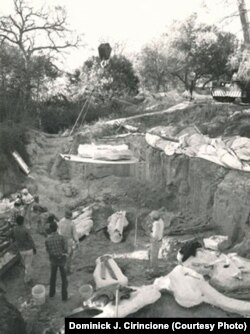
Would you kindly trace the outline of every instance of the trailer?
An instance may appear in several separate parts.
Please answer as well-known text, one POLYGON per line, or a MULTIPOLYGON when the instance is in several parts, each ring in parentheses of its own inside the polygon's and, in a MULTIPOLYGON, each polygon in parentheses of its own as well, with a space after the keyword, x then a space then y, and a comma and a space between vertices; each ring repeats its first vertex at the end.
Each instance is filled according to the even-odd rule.
POLYGON ((240 81, 220 81, 219 83, 217 82, 213 82, 212 87, 211 94, 214 100, 221 102, 235 102, 237 98, 240 102, 245 103, 250 103, 250 85, 249 83, 245 84, 240 81))

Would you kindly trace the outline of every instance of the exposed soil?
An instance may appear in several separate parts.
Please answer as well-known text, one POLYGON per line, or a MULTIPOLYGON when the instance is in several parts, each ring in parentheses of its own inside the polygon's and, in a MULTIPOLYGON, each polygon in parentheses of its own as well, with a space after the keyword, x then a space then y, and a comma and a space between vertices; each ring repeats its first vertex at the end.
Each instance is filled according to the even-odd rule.
MULTIPOLYGON (((110 169, 86 167, 80 164, 62 162, 58 153, 67 153, 80 142, 86 142, 88 136, 78 137, 74 143, 70 137, 39 135, 35 133, 28 148, 32 162, 31 173, 32 179, 29 179, 27 184, 32 194, 39 194, 41 203, 60 218, 63 216, 65 207, 75 208, 94 204, 94 231, 87 237, 82 240, 74 261, 74 272, 69 277, 69 286, 70 300, 64 304, 60 298, 60 280, 58 276, 58 293, 54 300, 47 299, 45 305, 39 306, 29 305, 25 307, 22 303, 31 301, 31 287, 26 287, 23 282, 23 270, 21 265, 14 266, 2 279, 6 286, 8 299, 21 310, 22 314, 28 325, 29 334, 42 334, 43 329, 51 325, 57 329, 63 325, 65 316, 69 315, 81 303, 78 290, 82 284, 93 283, 93 273, 96 258, 104 254, 121 254, 134 251, 135 217, 139 216, 139 225, 136 250, 146 250, 149 241, 142 227, 145 215, 152 209, 164 207, 170 212, 188 217, 191 224, 199 219, 204 222, 209 217, 216 222, 220 220, 227 224, 223 215, 226 209, 230 209, 228 221, 244 197, 243 216, 249 213, 249 204, 245 197, 250 188, 246 174, 226 170, 212 163, 197 159, 190 159, 186 157, 169 158, 146 146, 143 136, 133 137, 126 139, 134 152, 142 160, 138 166, 130 169, 116 170, 111 173, 110 169), (112 244, 107 238, 102 227, 105 227, 107 217, 117 210, 126 210, 130 226, 125 241, 119 244, 112 244), (236 177, 241 187, 232 192, 232 177, 236 177)), ((151 126, 177 124, 182 127, 192 124, 197 125, 204 133, 214 136, 225 134, 230 124, 225 127, 225 121, 232 112, 242 108, 234 105, 206 103, 190 103, 186 109, 177 113, 146 118, 131 124, 138 124, 143 131, 151 126)), ((137 312, 133 317, 230 317, 234 316, 207 305, 203 305, 190 309, 184 309, 177 304, 172 296, 166 293, 158 302, 137 312)), ((37 254, 34 259, 34 284, 44 284, 48 290, 49 274, 49 263, 44 244, 44 238, 36 233, 36 227, 33 225, 32 231, 37 248, 37 254)), ((147 260, 117 258, 117 262, 129 280, 129 284, 137 286, 150 283, 154 280, 146 276, 147 260)), ((165 275, 175 267, 176 248, 167 260, 160 260, 161 275, 165 275)), ((237 135, 241 130, 234 125, 234 131, 237 135)))

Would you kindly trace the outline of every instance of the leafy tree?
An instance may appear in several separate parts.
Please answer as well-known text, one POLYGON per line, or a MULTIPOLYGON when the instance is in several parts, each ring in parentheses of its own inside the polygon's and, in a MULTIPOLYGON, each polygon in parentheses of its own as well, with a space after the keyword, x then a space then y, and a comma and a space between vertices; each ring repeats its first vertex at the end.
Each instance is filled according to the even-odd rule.
POLYGON ((60 77, 61 72, 53 63, 50 58, 50 57, 43 55, 38 55, 40 56, 36 56, 32 57, 32 60, 30 66, 30 72, 32 73, 31 80, 31 87, 33 95, 37 102, 39 102, 40 98, 40 93, 41 95, 45 89, 46 91, 46 85, 48 81, 52 81, 55 80, 59 75, 60 77))
MULTIPOLYGON (((20 51, 17 47, 4 43, 0 47, 0 118, 3 122, 6 118, 14 120, 20 120, 23 108, 24 108, 23 101, 23 96, 25 92, 25 81, 24 77, 25 67, 24 60, 20 51)), ((39 102, 42 96, 47 89, 48 82, 57 78, 60 73, 50 60, 50 57, 43 55, 33 56, 30 62, 29 70, 31 74, 30 79, 30 91, 34 102, 39 102)), ((38 108, 33 104, 33 108, 38 108)))
POLYGON ((123 55, 116 55, 111 57, 107 66, 102 68, 98 57, 92 57, 85 61, 82 69, 80 78, 81 80, 75 87, 76 94, 75 95, 77 98, 87 96, 94 91, 93 98, 100 102, 111 100, 114 97, 134 96, 138 93, 139 80, 135 73, 132 63, 123 55))
POLYGON ((121 96, 128 95, 132 96, 138 94, 138 86, 139 82, 138 78, 135 74, 132 63, 123 55, 116 55, 111 58, 109 63, 107 67, 107 71, 108 75, 114 80, 110 84, 110 88, 114 93, 114 95, 121 96))
POLYGON ((24 67, 23 59, 19 51, 16 47, 10 46, 5 43, 0 46, 0 121, 3 121, 7 118, 11 119, 15 119, 19 112, 22 107, 19 100, 22 94, 23 84, 22 79, 22 75, 24 67))
POLYGON ((217 27, 205 24, 197 23, 197 15, 193 14, 187 20, 180 22, 175 22, 170 28, 168 34, 163 35, 160 41, 147 46, 143 49, 139 58, 138 68, 142 81, 147 88, 153 88, 154 91, 166 90, 171 85, 176 86, 176 80, 182 83, 188 90, 193 79, 194 83, 201 78, 208 80, 206 82, 213 80, 225 75, 231 75, 230 67, 228 65, 228 61, 234 54, 237 47, 237 39, 233 34, 220 31, 217 27))
POLYGON ((236 44, 236 38, 233 34, 219 31, 217 27, 203 24, 197 24, 197 15, 193 14, 183 23, 176 22, 172 28, 175 33, 172 33, 169 39, 169 48, 168 61, 170 73, 184 83, 186 89, 190 84, 190 73, 193 72, 195 73, 194 81, 203 77, 209 77, 208 81, 219 78, 222 75, 226 74, 228 71, 227 62, 228 64, 228 58, 234 53, 236 44))
POLYGON ((140 54, 138 58, 138 71, 140 76, 140 80, 143 86, 147 89, 157 92, 161 91, 159 90, 165 91, 169 86, 170 79, 170 75, 168 69, 168 65, 167 58, 165 52, 166 47, 162 41, 154 41, 154 42, 146 46, 142 49, 140 54))
POLYGON ((42 8, 37 10, 30 6, 26 0, 13 0, 14 8, 14 15, 4 16, 0 17, 0 39, 1 43, 7 42, 11 45, 16 46, 19 50, 23 58, 24 64, 24 68, 22 76, 23 82, 23 98, 25 110, 26 109, 31 98, 32 92, 32 68, 35 56, 43 56, 49 53, 57 53, 70 47, 76 47, 79 43, 79 36, 74 37, 67 25, 67 18, 65 10, 61 7, 55 7, 54 10, 49 11, 42 8))

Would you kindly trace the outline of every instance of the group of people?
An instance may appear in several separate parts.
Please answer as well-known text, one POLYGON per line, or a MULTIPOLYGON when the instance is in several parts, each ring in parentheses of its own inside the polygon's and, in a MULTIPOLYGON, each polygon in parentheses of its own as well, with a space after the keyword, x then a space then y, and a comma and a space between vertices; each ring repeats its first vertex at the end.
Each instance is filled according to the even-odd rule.
POLYGON ((74 224, 72 221, 72 212, 68 208, 65 212, 64 218, 58 220, 54 214, 49 214, 48 211, 39 204, 39 197, 31 196, 26 188, 21 192, 21 196, 17 196, 10 219, 11 228, 10 233, 10 237, 19 252, 25 269, 24 280, 26 284, 32 283, 32 264, 34 255, 36 255, 37 249, 32 236, 33 226, 36 224, 37 232, 45 236, 45 245, 49 258, 51 271, 50 274, 50 286, 49 295, 52 299, 55 295, 56 289, 56 279, 58 268, 60 272, 62 283, 62 301, 68 300, 68 296, 67 285, 68 287, 67 275, 72 273, 72 262, 75 249, 79 246, 79 242, 74 224))
POLYGON ((16 200, 15 200, 13 209, 11 213, 10 222, 11 226, 13 226, 16 224, 16 220, 17 216, 21 216, 25 217, 27 229, 31 227, 31 215, 32 205, 35 201, 39 201, 39 197, 37 196, 33 197, 29 192, 28 189, 24 188, 21 192, 22 193, 18 194, 16 200))
MULTIPOLYGON (((54 214, 49 213, 48 210, 40 205, 38 196, 32 196, 27 189, 23 189, 21 195, 17 197, 10 219, 11 227, 10 237, 15 244, 21 256, 25 270, 24 281, 28 284, 32 282, 32 264, 34 255, 36 255, 37 249, 32 236, 33 228, 36 224, 37 232, 45 236, 45 245, 49 258, 51 271, 50 274, 50 286, 49 295, 52 299, 55 296, 57 271, 60 271, 62 283, 62 300, 68 300, 67 285, 68 287, 67 275, 72 273, 72 262, 75 251, 79 246, 79 242, 76 230, 75 225, 72 221, 72 210, 66 209, 64 216, 60 221, 54 214)), ((159 251, 161 247, 164 230, 164 223, 158 211, 152 211, 151 215, 152 227, 150 239, 149 258, 150 267, 148 271, 157 276, 158 270, 158 259, 159 251)))

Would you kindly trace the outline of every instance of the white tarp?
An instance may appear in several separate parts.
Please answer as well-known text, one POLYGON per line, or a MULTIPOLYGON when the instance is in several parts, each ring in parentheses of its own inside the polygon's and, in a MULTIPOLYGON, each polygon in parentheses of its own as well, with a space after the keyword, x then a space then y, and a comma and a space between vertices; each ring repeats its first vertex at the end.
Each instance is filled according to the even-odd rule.
POLYGON ((126 218, 126 211, 118 211, 111 215, 108 219, 108 225, 107 230, 109 234, 111 242, 117 243, 121 242, 123 238, 123 232, 124 228, 128 226, 128 221, 126 218))
POLYGON ((225 254, 210 250, 206 249, 198 249, 195 257, 191 257, 186 260, 183 264, 184 266, 194 270, 201 274, 205 274, 209 275, 211 284, 216 287, 225 291, 232 291, 236 292, 242 289, 246 288, 250 288, 250 261, 247 259, 241 257, 234 253, 225 254))
POLYGON ((203 239, 204 246, 206 249, 215 250, 217 251, 218 249, 218 245, 223 241, 227 240, 228 238, 228 236, 214 235, 216 236, 213 236, 206 238, 203 239))
POLYGON ((12 210, 14 206, 14 201, 11 202, 8 198, 3 198, 5 199, 0 200, 0 214, 4 214, 5 213, 10 212, 11 208, 12 210))
POLYGON ((124 275, 119 267, 113 258, 109 255, 105 255, 96 259, 96 266, 93 275, 95 282, 97 290, 98 289, 102 287, 108 286, 112 284, 118 283, 125 286, 128 285, 128 278, 124 275))
POLYGON ((90 207, 86 207, 88 208, 83 209, 82 213, 79 215, 74 219, 73 218, 73 222, 75 225, 78 238, 80 238, 86 235, 87 236, 88 236, 93 226, 92 214, 92 210, 90 207))
POLYGON ((181 103, 180 103, 169 108, 165 110, 155 112, 139 114, 140 115, 131 116, 126 118, 122 118, 111 120, 106 122, 107 125, 115 126, 119 126, 131 120, 133 120, 148 117, 155 117, 158 115, 162 115, 179 111, 180 110, 186 109, 190 104, 190 102, 186 101, 181 103))
POLYGON ((158 278, 154 281, 154 285, 158 287, 159 290, 166 290, 171 291, 174 295, 175 299, 179 305, 188 308, 198 305, 202 303, 207 303, 213 305, 222 309, 226 311, 246 316, 250 316, 250 302, 243 301, 232 298, 226 297, 211 286, 209 284, 202 276, 194 270, 181 265, 177 265, 169 274, 163 277, 158 278))
POLYGON ((120 145, 96 145, 92 143, 93 144, 85 144, 79 145, 78 150, 78 154, 80 157, 101 160, 109 160, 113 161, 122 160, 130 160, 133 156, 131 151, 129 150, 128 145, 124 144, 120 145))
MULTIPOLYGON (((140 287, 131 287, 136 291, 131 293, 130 299, 125 299, 120 301, 118 309, 118 317, 123 318, 129 315, 129 314, 133 314, 139 310, 147 305, 155 303, 161 296, 161 294, 156 286, 152 285, 148 285, 140 287)), ((102 313, 98 314, 95 318, 111 318, 116 317, 116 307, 111 302, 102 309, 102 313)))
POLYGON ((164 151, 166 155, 184 154, 190 157, 198 157, 210 161, 227 168, 250 172, 250 139, 248 138, 236 136, 236 137, 225 140, 218 138, 212 139, 199 133, 186 133, 182 131, 181 134, 175 136, 175 142, 171 138, 167 138, 160 133, 156 136, 154 129, 146 134, 145 138, 148 144, 153 147, 164 151))

